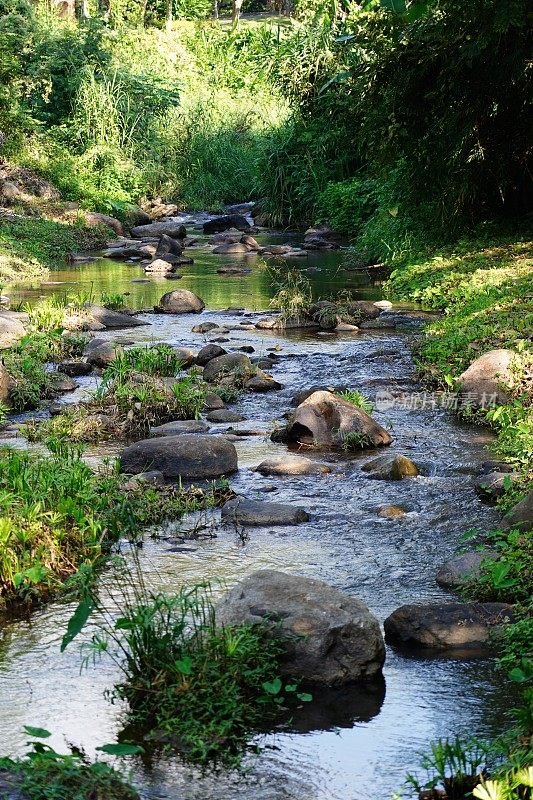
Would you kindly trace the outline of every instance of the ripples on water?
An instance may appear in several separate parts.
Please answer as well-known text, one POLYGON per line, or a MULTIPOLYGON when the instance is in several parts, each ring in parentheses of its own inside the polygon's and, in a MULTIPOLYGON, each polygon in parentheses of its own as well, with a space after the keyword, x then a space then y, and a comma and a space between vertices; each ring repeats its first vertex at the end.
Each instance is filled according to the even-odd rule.
MULTIPOLYGON (((368 456, 316 455, 333 463, 332 475, 266 479, 248 469, 266 457, 286 451, 262 435, 237 441, 240 472, 230 480, 234 489, 256 499, 299 503, 311 513, 311 522, 296 527, 252 529, 244 545, 232 529, 221 528, 214 517, 216 538, 180 543, 178 526, 167 526, 158 540, 148 538, 140 556, 148 583, 167 590, 205 578, 221 579, 230 585, 253 570, 268 567, 319 577, 364 600, 381 621, 400 604, 449 597, 434 584, 437 567, 457 549, 460 534, 473 527, 485 530, 497 520, 494 511, 480 504, 470 484, 470 476, 487 456, 487 435, 455 423, 442 411, 394 409, 374 416, 393 431, 393 451, 407 454, 422 467, 423 476, 399 482, 372 481, 359 469, 368 456), (382 519, 376 509, 386 504, 401 504, 408 512, 402 520, 382 519), (279 491, 267 495, 260 489, 275 482, 279 491)), ((488 736, 498 732, 510 699, 502 693, 491 660, 419 659, 405 657, 388 649, 384 673, 386 686, 371 693, 359 688, 323 694, 318 689, 307 719, 294 720, 295 731, 260 736, 265 751, 250 762, 247 774, 201 773, 172 757, 134 766, 134 777, 145 798, 182 798, 190 800, 387 800, 417 762, 417 753, 436 737, 465 732, 488 736)), ((7 625, 0 633, 0 753, 19 754, 25 752, 24 724, 41 725, 55 732, 50 744, 64 750, 66 741, 83 747, 91 757, 97 745, 114 740, 124 721, 124 708, 107 702, 102 694, 116 679, 115 669, 105 662, 80 674, 76 644, 60 655, 59 643, 72 608, 54 603, 25 622, 7 625)), ((237 406, 248 419, 237 427, 268 431, 286 412, 295 391, 316 384, 345 384, 374 397, 377 383, 412 390, 414 375, 406 335, 394 331, 342 336, 297 335, 285 336, 256 331, 231 331, 226 348, 252 343, 258 355, 279 344, 281 358, 272 373, 286 388, 267 395, 249 395, 237 406)), ((150 327, 103 334, 119 341, 161 341, 200 348, 205 338, 189 331, 199 317, 149 316, 150 327)), ((250 291, 250 284, 228 283, 209 272, 183 283, 219 305, 234 305, 250 291)), ((106 291, 121 291, 132 267, 94 263, 88 276, 101 270, 106 279, 97 285, 106 291)), ((208 311, 201 319, 238 323, 243 317, 208 311)), ((80 380, 81 388, 64 402, 74 402, 95 385, 93 377, 80 380)), ((326 275, 334 275, 339 263, 329 257, 326 275)), ((265 308, 265 288, 257 293, 257 308, 265 308)), ((170 291, 170 281, 150 292, 170 291)), ((252 287, 261 285, 260 276, 254 277, 252 287)))

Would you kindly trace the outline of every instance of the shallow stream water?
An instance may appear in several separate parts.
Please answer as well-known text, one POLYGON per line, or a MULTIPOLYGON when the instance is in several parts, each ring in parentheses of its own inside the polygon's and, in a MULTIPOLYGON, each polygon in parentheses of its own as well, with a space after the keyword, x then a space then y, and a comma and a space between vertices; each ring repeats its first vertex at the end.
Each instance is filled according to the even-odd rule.
MULTIPOLYGON (((221 578, 228 586, 254 570, 268 567, 318 577, 365 601, 381 622, 402 603, 451 598, 435 584, 436 569, 459 548, 461 534, 472 528, 486 530, 498 519, 495 511, 479 502, 470 480, 488 454, 486 432, 456 423, 445 410, 394 402, 374 416, 393 433, 391 452, 405 453, 421 466, 421 476, 399 482, 370 480, 360 467, 372 454, 319 456, 332 464, 331 475, 266 479, 249 470, 269 455, 282 454, 287 448, 268 439, 274 421, 281 421, 295 392, 315 384, 347 385, 375 398, 377 390, 390 390, 392 397, 418 391, 411 355, 412 332, 400 329, 336 335, 274 333, 256 330, 231 330, 225 348, 253 345, 258 356, 279 345, 279 360, 272 374, 285 388, 266 395, 248 395, 233 407, 248 418, 236 427, 261 432, 238 440, 239 472, 230 479, 235 491, 256 499, 296 503, 310 512, 311 521, 295 527, 251 529, 244 544, 234 530, 220 526, 216 513, 211 520, 213 537, 182 542, 178 524, 165 527, 157 540, 147 536, 140 558, 148 583, 169 590, 206 578, 221 578), (377 509, 388 504, 401 505, 408 511, 402 519, 382 519, 377 509), (275 493, 261 491, 275 485, 275 493)), ((169 757, 132 762, 133 777, 144 798, 199 800, 388 800, 418 763, 417 753, 439 736, 471 733, 487 737, 498 733, 512 700, 502 686, 491 659, 421 658, 401 655, 388 647, 383 687, 315 693, 315 700, 292 728, 260 737, 263 752, 250 760, 246 773, 201 772, 169 757)), ((24 725, 41 725, 54 732, 50 743, 63 751, 69 741, 93 756, 97 745, 115 740, 124 724, 124 709, 103 697, 118 677, 115 668, 105 661, 80 674, 80 654, 74 643, 61 655, 58 646, 73 608, 55 602, 23 622, 12 622, 0 630, 0 754, 25 752, 24 725)), ((131 290, 130 305, 138 308, 153 305, 164 291, 183 285, 204 297, 208 310, 200 316, 145 315, 150 326, 101 334, 105 338, 126 342, 165 342, 199 349, 207 338, 190 330, 200 319, 234 325, 254 319, 269 306, 270 280, 266 266, 257 258, 249 276, 230 278, 216 274, 217 266, 231 259, 200 253, 181 281, 154 280, 147 284, 130 283, 142 275, 138 267, 101 260, 77 268, 58 271, 50 280, 76 280, 78 288, 92 285, 94 292, 131 290), (247 309, 243 312, 220 310, 237 306, 247 309)), ((317 296, 348 287, 368 299, 381 296, 375 279, 341 271, 342 253, 314 255, 308 260, 323 271, 310 274, 317 296)), ((43 293, 65 291, 65 283, 9 291, 13 298, 33 298, 43 293)), ((94 377, 80 379, 80 389, 63 400, 71 403, 96 386, 94 377)), ((212 426, 213 432, 230 426, 212 426)))

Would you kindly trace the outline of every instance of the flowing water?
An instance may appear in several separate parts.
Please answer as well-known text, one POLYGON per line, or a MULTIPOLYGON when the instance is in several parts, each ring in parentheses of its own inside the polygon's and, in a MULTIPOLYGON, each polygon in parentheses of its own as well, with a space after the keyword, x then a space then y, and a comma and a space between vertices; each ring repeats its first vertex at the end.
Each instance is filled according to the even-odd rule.
MULTIPOLYGON (((296 391, 314 384, 345 384, 374 398, 378 390, 388 389, 393 397, 418 390, 410 350, 413 333, 401 329, 341 335, 283 334, 241 328, 230 331, 225 348, 253 345, 257 356, 279 345, 279 359, 272 374, 285 388, 266 395, 248 395, 234 407, 248 419, 237 426, 257 433, 238 440, 239 471, 230 484, 238 492, 257 499, 296 503, 309 511, 312 521, 292 528, 253 528, 244 544, 234 530, 222 527, 214 515, 212 536, 192 541, 180 539, 179 524, 165 527, 157 539, 147 537, 140 559, 149 584, 168 590, 209 577, 220 578, 230 585, 254 570, 268 567, 318 577, 364 600, 380 621, 403 603, 449 598, 435 583, 436 569, 458 548, 460 535, 470 528, 487 529, 498 519, 494 510, 479 503, 469 480, 487 456, 488 434, 457 423, 444 410, 395 402, 374 416, 393 433, 392 451, 406 454, 421 466, 421 476, 399 482, 371 481, 360 467, 371 455, 319 455, 333 464, 331 475, 266 479, 249 470, 267 456, 285 453, 286 446, 272 443, 266 432, 284 416, 296 391), (401 505, 408 511, 402 519, 384 519, 377 514, 380 505, 401 505)), ((133 765, 133 777, 144 798, 183 798, 187 800, 389 800, 430 740, 452 734, 497 735, 512 699, 503 689, 491 659, 423 658, 403 656, 388 647, 383 686, 315 692, 315 701, 287 728, 260 738, 264 751, 250 761, 247 773, 201 772, 169 756, 140 760, 133 765)), ((62 750, 72 742, 93 756, 97 745, 115 740, 125 722, 124 708, 103 698, 118 676, 114 667, 105 661, 80 674, 80 655, 75 644, 60 655, 59 643, 72 608, 55 602, 25 621, 6 624, 0 632, 0 753, 20 754, 25 751, 24 725, 41 725, 54 732, 51 744, 62 750)), ((50 276, 53 281, 69 280, 94 292, 130 290, 132 307, 152 306, 166 290, 183 285, 203 296, 209 309, 199 319, 233 325, 254 320, 268 305, 271 279, 265 264, 256 258, 250 275, 232 279, 215 273, 218 266, 229 259, 200 251, 186 277, 175 283, 164 279, 138 285, 139 267, 101 260, 50 276), (245 312, 215 310, 241 305, 245 312)), ((118 341, 161 341, 200 348, 206 338, 190 331, 200 317, 147 314, 149 326, 102 335, 118 341)), ((341 254, 315 254, 309 261, 322 271, 310 274, 317 296, 348 287, 362 297, 379 298, 379 283, 341 271, 341 254)), ((65 290, 65 283, 9 292, 15 299, 65 290)), ((73 402, 95 386, 95 378, 80 379, 81 388, 63 402, 73 402)))

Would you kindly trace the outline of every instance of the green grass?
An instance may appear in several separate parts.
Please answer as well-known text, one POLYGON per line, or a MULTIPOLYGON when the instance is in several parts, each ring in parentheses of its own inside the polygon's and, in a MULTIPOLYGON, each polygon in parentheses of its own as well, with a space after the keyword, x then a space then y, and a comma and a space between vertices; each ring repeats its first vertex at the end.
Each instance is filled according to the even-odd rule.
POLYGON ((417 355, 421 375, 428 382, 440 388, 449 389, 468 365, 483 353, 493 349, 508 348, 515 352, 515 385, 511 402, 486 413, 483 421, 492 425, 498 434, 494 451, 522 472, 522 490, 533 484, 533 396, 529 374, 533 357, 531 333, 533 329, 533 246, 531 241, 517 241, 501 237, 490 241, 464 241, 435 255, 408 262, 394 270, 386 286, 387 295, 391 298, 413 300, 427 307, 444 311, 443 316, 427 327, 417 355))
POLYGON ((94 562, 120 538, 138 539, 141 526, 152 524, 169 517, 176 518, 187 512, 211 506, 216 502, 214 493, 176 487, 125 489, 125 478, 119 475, 117 466, 111 465, 105 471, 94 473, 82 459, 82 451, 59 438, 47 440, 51 455, 41 455, 4 448, 0 453, 0 606, 18 601, 35 602, 59 591, 67 579, 85 562, 94 562))
POLYGON ((47 219, 40 215, 30 216, 22 216, 11 214, 0 215, 0 278, 7 282, 25 281, 44 277, 48 270, 55 269, 64 264, 69 253, 100 248, 110 236, 109 229, 88 228, 81 225, 47 219))

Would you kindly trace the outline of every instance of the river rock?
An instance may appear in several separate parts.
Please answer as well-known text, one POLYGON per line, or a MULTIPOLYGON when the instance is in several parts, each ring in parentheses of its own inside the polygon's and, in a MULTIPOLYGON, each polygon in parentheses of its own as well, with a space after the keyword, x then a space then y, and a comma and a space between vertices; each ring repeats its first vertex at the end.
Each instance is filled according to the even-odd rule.
POLYGON ((310 520, 309 514, 304 510, 293 505, 277 503, 265 503, 261 501, 251 500, 241 496, 237 496, 226 503, 222 509, 222 519, 245 527, 284 526, 295 525, 310 520))
POLYGON ((134 227, 131 232, 133 237, 139 239, 151 238, 152 237, 158 238, 165 235, 175 239, 184 239, 187 235, 186 227, 182 223, 176 222, 169 221, 165 222, 155 222, 145 225, 139 225, 134 227))
POLYGON ((256 252, 260 250, 260 246, 254 237, 244 233, 240 240, 241 243, 246 245, 249 249, 256 252))
POLYGON ((274 475, 279 476, 285 475, 289 476, 312 475, 319 475, 331 473, 332 469, 328 465, 313 461, 309 459, 292 455, 286 455, 279 458, 266 459, 252 470, 266 476, 270 476, 274 475))
POLYGON ((253 392, 262 393, 275 390, 279 390, 283 388, 282 384, 273 379, 270 375, 258 368, 256 374, 245 382, 244 387, 248 390, 253 392))
POLYGON ((138 488, 139 485, 146 484, 157 486, 165 485, 165 479, 162 473, 157 470, 153 470, 149 471, 143 472, 133 476, 127 481, 126 488, 130 490, 138 488))
POLYGON ((526 532, 533 531, 533 490, 526 495, 526 497, 513 507, 504 518, 504 526, 509 529, 514 529, 526 532))
POLYGON ((171 291, 167 293, 161 298, 159 306, 155 310, 165 313, 175 314, 194 313, 200 313, 205 307, 204 301, 191 291, 183 289, 171 291))
POLYGON ((488 559, 494 559, 498 557, 497 553, 493 551, 472 551, 457 556, 449 560, 442 565, 439 570, 436 577, 436 581, 439 586, 448 589, 454 589, 462 587, 468 582, 477 579, 481 573, 481 564, 488 559))
POLYGON ((363 602, 340 591, 317 579, 270 570, 262 570, 248 576, 225 595, 217 606, 217 622, 223 625, 252 624, 272 624, 272 636, 279 637, 285 648, 280 667, 285 676, 321 685, 338 686, 371 679, 380 675, 385 656, 385 650, 379 624, 363 602))
POLYGON ((100 368, 104 368, 114 361, 115 361, 118 353, 122 352, 122 348, 115 342, 98 339, 94 339, 88 343, 84 351, 84 355, 89 365, 95 366, 100 368))
POLYGON ((206 411, 216 410, 225 408, 225 404, 221 397, 214 393, 208 393, 204 399, 204 407, 206 411))
POLYGON ((166 234, 162 234, 159 240, 155 254, 156 259, 166 255, 170 254, 172 255, 181 256, 183 249, 182 243, 166 234))
POLYGON ((216 329, 219 329, 220 327, 217 323, 209 322, 205 322, 200 324, 193 326, 191 330, 194 333, 199 333, 204 334, 216 329))
POLYGON ((119 329, 149 325, 150 323, 131 315, 117 312, 95 304, 91 304, 87 308, 93 321, 105 326, 106 329, 119 329))
POLYGON ((229 215, 223 215, 207 221, 203 225, 203 229, 204 233, 217 233, 225 231, 231 228, 234 228, 240 231, 246 231, 252 227, 245 217, 239 214, 231 214, 229 215))
POLYGON ((216 247, 212 251, 213 254, 241 254, 250 252, 250 248, 246 245, 240 242, 234 243, 227 242, 216 247))
POLYGON ((208 344, 203 347, 198 353, 196 357, 196 363, 200 366, 205 366, 210 361, 221 356, 226 355, 227 351, 223 349, 223 348, 216 344, 208 344))
POLYGON ((207 416, 208 421, 215 423, 231 423, 243 421, 247 418, 236 412, 234 412, 228 409, 223 408, 213 410, 208 413, 207 416))
POLYGON ((484 500, 490 502, 494 502, 505 494, 506 490, 506 486, 508 482, 519 477, 518 473, 514 473, 494 471, 474 478, 473 482, 475 490, 479 497, 484 500))
POLYGON ((245 354, 237 353, 227 353, 209 361, 205 366, 203 376, 204 380, 208 382, 217 382, 227 384, 231 384, 237 382, 242 382, 254 372, 250 359, 245 354))
POLYGON ((84 218, 85 224, 89 227, 96 227, 100 225, 104 225, 110 228, 115 232, 117 236, 123 236, 123 227, 121 222, 115 218, 107 215, 95 212, 84 212, 84 218))
POLYGON ((252 271, 251 269, 246 267, 228 266, 224 266, 217 269, 217 274, 234 276, 241 275, 249 275, 252 271))
POLYGON ((294 407, 298 406, 302 403, 315 392, 331 392, 337 394, 347 391, 349 387, 345 385, 328 386, 324 385, 315 385, 307 389, 300 390, 294 394, 289 404, 294 407))
POLYGON ((79 377, 89 375, 92 371, 92 366, 88 362, 72 360, 61 362, 57 367, 58 371, 70 377, 79 377))
POLYGON ((513 384, 513 377, 510 366, 515 356, 513 351, 506 349, 495 349, 482 355, 474 361, 470 365, 458 378, 465 402, 480 407, 487 407, 492 403, 502 404, 508 402, 509 398, 508 392, 502 386, 513 384))
POLYGON ((436 604, 404 605, 393 612, 385 621, 384 625, 386 641, 394 645, 439 649, 455 648, 460 649, 477 648, 486 645, 492 628, 512 620, 513 616, 512 606, 504 603, 438 603, 436 604))
POLYGON ((184 435, 165 436, 139 441, 124 449, 120 456, 120 465, 123 472, 136 474, 151 469, 158 469, 167 478, 199 479, 219 477, 237 471, 237 454, 234 445, 219 436, 182 434, 184 435))
POLYGON ((150 428, 150 437, 175 436, 182 434, 187 434, 204 433, 209 430, 209 426, 201 420, 178 420, 155 426, 150 428))
POLYGON ((406 513, 406 510, 400 506, 392 505, 386 505, 388 506, 383 506, 378 509, 378 516, 388 519, 400 519, 404 517, 406 513))
POLYGON ((362 467, 363 471, 370 473, 370 477, 377 479, 388 480, 400 480, 404 478, 417 476, 419 472, 417 465, 407 457, 400 454, 395 456, 381 456, 365 463, 362 467))
POLYGON ((177 268, 166 260, 158 258, 145 265, 145 272, 149 273, 166 274, 173 271, 177 268))
POLYGON ((51 381, 52 387, 55 392, 62 393, 73 391, 77 388, 78 384, 70 377, 60 372, 56 371, 48 374, 51 381))
POLYGON ((360 434, 364 438, 361 442, 362 447, 376 447, 390 444, 392 440, 387 431, 365 412, 342 398, 327 391, 319 391, 314 393, 298 406, 287 426, 286 435, 288 441, 298 441, 306 444, 324 447, 341 445, 346 435, 352 433, 360 434))
POLYGON ((21 321, 11 316, 2 314, 0 317, 0 349, 5 349, 15 345, 25 336, 26 332, 25 328, 21 321))
POLYGON ((173 350, 177 358, 182 369, 186 369, 192 365, 195 361, 196 357, 193 351, 187 348, 183 347, 174 347, 173 350))

